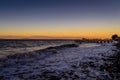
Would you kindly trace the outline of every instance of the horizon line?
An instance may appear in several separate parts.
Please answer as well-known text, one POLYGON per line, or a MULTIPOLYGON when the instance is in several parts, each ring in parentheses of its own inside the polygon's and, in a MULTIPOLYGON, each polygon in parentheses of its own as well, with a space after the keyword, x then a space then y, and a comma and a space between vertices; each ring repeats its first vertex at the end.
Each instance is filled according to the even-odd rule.
POLYGON ((61 39, 65 40, 66 39, 71 40, 75 39, 73 40, 77 39, 81 39, 79 40, 86 39, 100 39, 98 40, 103 39, 112 39, 110 38, 106 38, 102 37, 104 38, 94 37, 95 38, 91 37, 90 38, 86 37, 81 37, 75 36, 77 37, 71 36, 0 36, 0 39, 29 39, 27 40, 32 39, 61 39))

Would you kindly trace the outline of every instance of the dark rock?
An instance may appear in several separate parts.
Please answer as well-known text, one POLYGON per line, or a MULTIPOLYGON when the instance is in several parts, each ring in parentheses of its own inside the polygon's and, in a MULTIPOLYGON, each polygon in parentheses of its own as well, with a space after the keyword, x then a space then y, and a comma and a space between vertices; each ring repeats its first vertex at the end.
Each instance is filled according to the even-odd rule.
POLYGON ((71 65, 72 68, 77 68, 77 65, 71 65))
POLYGON ((0 76, 0 80, 5 80, 4 76, 0 76))
POLYGON ((51 77, 50 75, 50 80, 60 80, 60 77, 59 77, 52 75, 51 77))
POLYGON ((80 77, 79 76, 75 74, 73 79, 79 79, 80 77))

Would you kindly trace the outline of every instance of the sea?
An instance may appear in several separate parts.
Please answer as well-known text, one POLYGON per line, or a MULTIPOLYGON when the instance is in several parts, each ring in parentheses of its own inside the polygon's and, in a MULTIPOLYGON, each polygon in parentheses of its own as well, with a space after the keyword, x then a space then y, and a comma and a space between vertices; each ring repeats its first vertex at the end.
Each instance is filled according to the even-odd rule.
POLYGON ((59 46, 65 44, 70 44, 74 43, 74 40, 25 40, 25 39, 23 40, 19 39, 21 40, 15 40, 11 39, 13 40, 0 40, 0 57, 3 56, 11 54, 21 53, 37 50, 44 49, 50 47, 59 46))

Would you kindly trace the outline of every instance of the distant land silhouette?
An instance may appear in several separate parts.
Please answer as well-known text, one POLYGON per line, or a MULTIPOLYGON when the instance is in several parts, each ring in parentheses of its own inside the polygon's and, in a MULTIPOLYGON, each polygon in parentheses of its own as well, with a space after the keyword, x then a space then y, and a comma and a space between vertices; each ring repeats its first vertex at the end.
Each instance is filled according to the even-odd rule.
POLYGON ((83 39, 80 37, 71 37, 67 36, 63 37, 59 37, 47 36, 24 36, 26 37, 22 36, 0 36, 0 39, 83 39))

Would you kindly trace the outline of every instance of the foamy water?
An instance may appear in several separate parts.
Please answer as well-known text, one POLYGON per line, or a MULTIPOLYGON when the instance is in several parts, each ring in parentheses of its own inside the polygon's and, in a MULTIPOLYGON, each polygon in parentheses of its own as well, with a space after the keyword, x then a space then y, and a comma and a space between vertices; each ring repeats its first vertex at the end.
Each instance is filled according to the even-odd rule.
MULTIPOLYGON (((41 50, 30 52, 30 54, 25 55, 21 55, 23 57, 19 57, 20 55, 15 55, 7 57, 7 59, 2 59, 4 60, 0 62, 0 76, 6 80, 53 80, 53 78, 57 78, 61 78, 61 80, 74 80, 74 78, 78 78, 75 80, 96 80, 100 78, 100 80, 104 80, 102 78, 105 76, 110 77, 109 80, 113 80, 109 75, 107 71, 102 71, 100 66, 104 65, 105 61, 103 60, 107 57, 104 56, 108 56, 113 54, 114 52, 111 50, 115 48, 110 44, 101 45, 101 46, 98 44, 89 43, 85 44, 84 43, 82 44, 78 44, 81 46, 77 47, 73 47, 69 48, 70 47, 65 47, 64 49, 53 47, 55 48, 49 49, 47 50, 49 51, 41 51, 41 50), (31 54, 31 58, 30 56, 31 54), (46 77, 47 76, 49 77, 46 77)), ((58 80, 60 79, 56 79, 58 80)))
POLYGON ((101 46, 101 44, 93 43, 83 43, 78 46, 80 47, 96 47, 101 46))

